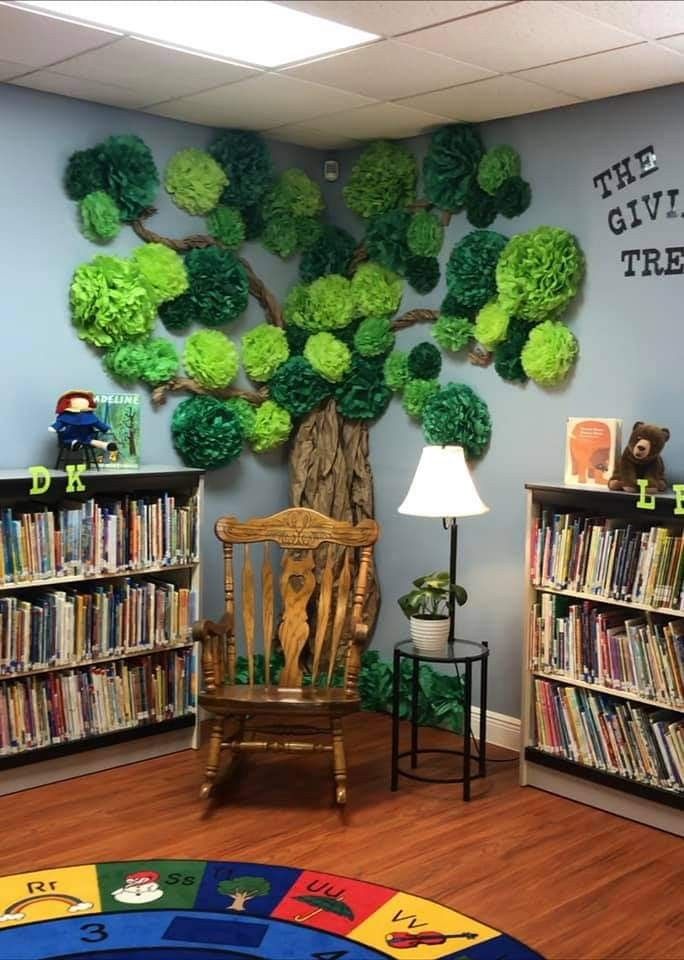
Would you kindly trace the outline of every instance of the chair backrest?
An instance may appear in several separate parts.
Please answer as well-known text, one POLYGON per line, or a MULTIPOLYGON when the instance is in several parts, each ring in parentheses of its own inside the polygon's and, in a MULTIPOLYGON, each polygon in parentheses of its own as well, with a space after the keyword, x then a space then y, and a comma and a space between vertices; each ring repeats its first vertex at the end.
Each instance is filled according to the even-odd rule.
POLYGON ((355 692, 358 679, 361 646, 368 630, 362 619, 367 594, 373 547, 379 536, 379 525, 372 519, 355 524, 335 520, 307 508, 293 508, 265 517, 242 522, 231 516, 219 518, 215 526, 216 535, 223 544, 225 607, 227 633, 225 666, 229 682, 235 682, 237 660, 236 607, 241 618, 249 684, 257 682, 256 653, 263 653, 263 683, 274 683, 270 661, 277 646, 284 661, 277 681, 279 689, 301 688, 304 678, 314 685, 331 685, 339 680, 340 672, 346 692, 355 692), (237 550, 241 546, 240 597, 236 600, 237 550), (272 559, 280 560, 280 573, 277 584, 272 559), (262 649, 258 651, 257 633, 262 634, 262 649))

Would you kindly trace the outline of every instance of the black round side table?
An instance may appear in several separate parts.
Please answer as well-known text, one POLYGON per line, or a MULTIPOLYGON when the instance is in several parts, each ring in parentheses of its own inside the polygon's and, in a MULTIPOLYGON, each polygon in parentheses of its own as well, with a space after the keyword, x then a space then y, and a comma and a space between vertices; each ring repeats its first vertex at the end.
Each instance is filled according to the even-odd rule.
POLYGON ((400 641, 394 646, 392 724, 391 789, 397 791, 399 775, 412 779, 427 782, 463 784, 463 801, 469 801, 471 780, 486 777, 486 729, 488 644, 457 639, 446 644, 441 651, 428 652, 417 649, 411 640, 400 641), (419 669, 421 663, 434 663, 453 664, 460 676, 459 665, 464 666, 464 729, 462 750, 442 748, 420 749, 418 745, 418 721, 419 669), (455 754, 463 757, 463 775, 459 777, 438 778, 402 770, 399 765, 400 759, 410 756, 412 771, 417 768, 419 754, 455 754), (411 683, 411 750, 399 752, 399 714, 401 671, 401 662, 404 657, 413 660, 411 683), (479 742, 476 752, 471 749, 472 691, 472 670, 475 663, 480 663, 481 678, 480 691, 479 742), (478 760, 478 772, 473 774, 471 768, 472 759, 478 760))

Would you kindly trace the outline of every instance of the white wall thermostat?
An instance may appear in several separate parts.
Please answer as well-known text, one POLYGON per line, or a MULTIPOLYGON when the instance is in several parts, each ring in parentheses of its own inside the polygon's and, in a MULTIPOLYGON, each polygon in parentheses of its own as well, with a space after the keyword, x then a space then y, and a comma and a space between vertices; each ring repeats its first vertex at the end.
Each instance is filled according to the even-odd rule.
POLYGON ((323 173, 326 181, 333 182, 339 178, 339 163, 335 160, 325 160, 324 165, 323 173))

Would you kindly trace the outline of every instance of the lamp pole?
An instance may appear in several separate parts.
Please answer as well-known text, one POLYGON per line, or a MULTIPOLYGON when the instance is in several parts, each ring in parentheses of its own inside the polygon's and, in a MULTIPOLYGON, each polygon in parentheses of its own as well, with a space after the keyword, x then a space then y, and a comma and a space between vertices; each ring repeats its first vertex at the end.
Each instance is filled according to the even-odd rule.
POLYGON ((456 601, 455 594, 451 588, 456 582, 458 535, 457 519, 452 517, 442 519, 444 529, 448 529, 450 533, 449 579, 450 588, 449 601, 449 617, 450 621, 449 630, 449 643, 453 643, 455 638, 455 611, 456 601))

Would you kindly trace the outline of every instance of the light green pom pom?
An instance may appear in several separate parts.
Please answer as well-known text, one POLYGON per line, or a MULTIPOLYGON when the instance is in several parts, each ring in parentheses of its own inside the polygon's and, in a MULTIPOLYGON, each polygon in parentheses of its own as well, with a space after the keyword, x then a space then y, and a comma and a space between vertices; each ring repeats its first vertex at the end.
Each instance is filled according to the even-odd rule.
POLYGON ((289 357, 290 351, 285 331, 268 323, 263 323, 256 326, 242 337, 242 359, 244 368, 250 378, 260 382, 265 382, 271 379, 275 372, 289 357))
POLYGON ((156 308, 150 297, 145 283, 136 265, 132 262, 119 257, 98 255, 91 262, 80 265, 75 271, 70 288, 70 300, 72 320, 80 338, 98 347, 106 347, 127 341, 136 340, 149 336, 156 318, 156 308))
POLYGON ((276 183, 265 197, 263 205, 263 214, 265 219, 269 220, 275 216, 285 214, 311 218, 315 216, 325 208, 320 187, 302 170, 294 168, 285 171, 281 174, 276 183))
POLYGON ((228 183, 228 179, 222 168, 207 152, 194 148, 188 148, 178 152, 170 159, 165 172, 165 186, 176 205, 194 215, 207 215, 218 203, 222 192, 228 183))
POLYGON ((314 332, 325 330, 341 329, 349 325, 354 316, 354 307, 351 284, 346 278, 335 274, 330 274, 314 281, 308 288, 308 308, 309 318, 307 328, 314 332))
POLYGON ((492 300, 482 308, 477 314, 473 332, 473 337, 487 349, 491 350, 497 345, 506 339, 510 319, 509 315, 496 300, 492 300))
POLYGON ((99 190, 87 194, 79 203, 81 231, 91 242, 104 243, 113 239, 119 234, 121 226, 121 214, 115 201, 104 191, 99 190))
POLYGON ((465 348, 474 336, 474 325, 468 317, 454 317, 444 314, 439 316, 432 329, 432 335, 442 349, 456 353, 465 348))
POLYGON ((145 348, 143 342, 119 344, 108 351, 103 358, 103 364, 106 370, 119 380, 125 383, 131 383, 139 379, 145 357, 145 348))
POLYGON ((171 342, 163 338, 153 338, 143 343, 144 355, 139 374, 141 380, 152 386, 156 386, 172 379, 178 372, 180 361, 176 348, 171 342))
POLYGON ((378 264, 370 262, 361 265, 352 278, 351 285, 354 307, 358 316, 391 316, 397 311, 403 294, 404 282, 401 277, 378 264))
POLYGON ((240 425, 244 437, 250 439, 256 417, 256 407, 243 397, 232 397, 225 401, 225 406, 235 414, 240 425))
POLYGON ((438 255, 442 247, 444 232, 444 228, 439 218, 428 211, 424 210, 416 212, 411 219, 407 232, 407 240, 408 246, 412 253, 417 256, 434 257, 438 255))
POLYGON ((183 357, 183 363, 188 374, 203 386, 212 389, 227 387, 234 379, 239 369, 239 357, 237 347, 226 335, 216 330, 203 330, 191 335, 186 342, 183 357))
POLYGON ((286 323, 306 330, 310 328, 311 320, 309 302, 309 287, 305 284, 297 284, 289 290, 283 305, 283 313, 286 323))
POLYGON ((351 367, 351 353, 347 345, 330 333, 323 331, 308 337, 304 350, 304 356, 318 374, 328 381, 334 383, 339 382, 349 371, 351 367))
POLYGON ((526 375, 541 386, 550 387, 557 385, 566 379, 576 359, 578 352, 578 344, 574 335, 567 326, 558 321, 547 320, 539 324, 532 329, 521 356, 522 367, 526 375))
POLYGON ((368 317, 361 322, 354 336, 354 345, 356 349, 362 356, 369 357, 380 356, 392 350, 395 342, 395 335, 388 317, 368 317))
POLYGON ((394 350, 386 359, 384 365, 384 376, 385 382, 390 389, 396 392, 403 390, 405 386, 411 378, 408 366, 408 355, 405 351, 394 350))
POLYGON ((506 245, 496 265, 496 281, 499 302, 513 316, 535 323, 543 320, 563 309, 577 293, 584 270, 584 258, 575 238, 568 231, 561 228, 542 226, 515 236, 506 245))
POLYGON ((435 394, 439 392, 440 388, 438 380, 434 379, 413 379, 408 381, 404 388, 402 403, 406 412, 412 417, 418 419, 422 416, 423 410, 428 399, 435 394))
POLYGON ((176 298, 186 291, 189 286, 188 274, 182 257, 175 251, 160 243, 149 243, 136 248, 130 256, 137 267, 144 280, 151 299, 157 305, 176 298))
POLYGON ((287 441, 292 429, 292 418, 289 412, 271 400, 267 400, 257 408, 255 418, 249 436, 250 443, 255 452, 262 452, 276 447, 287 441))
POLYGON ((415 199, 415 189, 417 177, 417 166, 415 156, 399 143, 386 141, 375 141, 365 148, 352 168, 351 175, 343 191, 344 198, 349 208, 364 218, 369 218, 393 209, 403 208, 415 199))
POLYGON ((514 176, 519 176, 521 168, 520 156, 516 150, 508 145, 501 145, 488 150, 480 160, 477 173, 477 181, 482 190, 491 195, 495 194, 504 181, 514 176))
POLYGON ((207 228, 209 233, 225 247, 231 250, 239 248, 246 238, 246 226, 240 211, 236 208, 225 206, 218 206, 207 216, 207 228))

